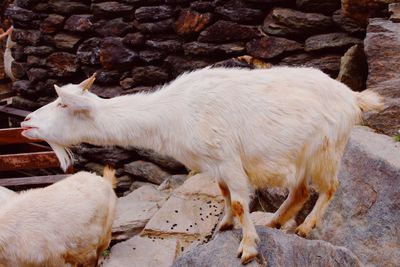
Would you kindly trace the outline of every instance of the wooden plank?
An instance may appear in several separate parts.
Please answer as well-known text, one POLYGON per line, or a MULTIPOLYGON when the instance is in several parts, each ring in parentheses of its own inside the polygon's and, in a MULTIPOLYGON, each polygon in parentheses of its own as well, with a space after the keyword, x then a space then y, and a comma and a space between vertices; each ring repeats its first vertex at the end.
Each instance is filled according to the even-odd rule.
POLYGON ((50 175, 48 176, 36 176, 30 177, 12 178, 0 179, 0 186, 22 186, 45 185, 52 184, 68 177, 70 175, 50 175))
POLYGON ((43 168, 60 167, 59 162, 54 152, 50 151, 48 152, 24 153, 18 154, 14 154, 0 155, 0 171, 10 171, 24 169, 34 169, 43 168))
POLYGON ((22 128, 8 128, 4 129, 0 129, 0 145, 9 144, 31 143, 34 142, 39 142, 42 140, 32 140, 25 137, 21 135, 22 130, 23 132, 22 128))
POLYGON ((51 148, 47 146, 41 144, 33 143, 24 143, 20 144, 15 144, 1 145, 0 148, 0 155, 3 154, 12 154, 25 153, 38 152, 51 151, 51 148))
POLYGON ((28 111, 19 109, 6 106, 0 106, 0 112, 3 113, 7 114, 11 116, 25 118, 29 113, 30 115, 31 111, 28 111))

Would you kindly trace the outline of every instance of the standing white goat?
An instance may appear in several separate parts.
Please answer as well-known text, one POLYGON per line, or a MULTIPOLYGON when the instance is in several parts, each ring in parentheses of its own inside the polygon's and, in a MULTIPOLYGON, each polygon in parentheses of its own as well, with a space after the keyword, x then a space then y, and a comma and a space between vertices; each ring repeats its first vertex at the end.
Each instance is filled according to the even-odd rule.
POLYGON ((335 192, 337 185, 337 174, 341 156, 353 125, 360 121, 361 110, 379 109, 382 105, 379 96, 369 91, 360 93, 351 91, 348 87, 316 69, 281 67, 263 70, 208 68, 184 74, 163 88, 153 93, 122 96, 109 99, 102 99, 86 90, 94 82, 94 76, 77 85, 69 84, 62 87, 55 86, 59 99, 30 114, 22 124, 24 137, 48 140, 61 160, 64 169, 72 162, 67 147, 83 142, 99 145, 139 146, 152 149, 175 158, 191 169, 207 173, 216 178, 225 199, 225 215, 219 226, 220 230, 232 228, 233 215, 238 217, 244 230, 238 253, 243 263, 247 263, 257 255, 257 243, 259 238, 249 216, 249 186, 256 188, 272 186, 287 187, 291 190, 288 198, 274 215, 269 225, 276 228, 282 225, 299 211, 307 199, 309 185, 313 185, 319 193, 319 198, 313 210, 296 231, 301 235, 307 235, 321 217, 335 192))
POLYGON ((34 189, 14 195, 7 193, 12 196, 5 204, 0 206, 0 267, 67 267, 71 266, 96 267, 101 254, 109 245, 111 238, 111 229, 115 211, 116 197, 112 186, 115 180, 114 170, 105 168, 104 179, 94 174, 86 172, 80 172, 52 185, 42 189, 34 189))

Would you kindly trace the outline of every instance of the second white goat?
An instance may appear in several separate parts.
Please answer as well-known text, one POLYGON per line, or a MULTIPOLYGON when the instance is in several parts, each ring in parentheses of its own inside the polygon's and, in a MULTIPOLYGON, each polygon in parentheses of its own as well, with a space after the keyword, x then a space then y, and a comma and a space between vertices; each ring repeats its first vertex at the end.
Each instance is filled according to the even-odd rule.
POLYGON ((86 172, 80 172, 52 185, 42 189, 35 189, 19 193, 9 199, 5 204, 0 206, 0 267, 67 267, 72 266, 93 267, 97 266, 98 260, 102 253, 109 245, 111 238, 111 229, 115 211, 116 197, 112 185, 115 179, 114 172, 109 169, 105 169, 104 179, 94 174, 86 172))

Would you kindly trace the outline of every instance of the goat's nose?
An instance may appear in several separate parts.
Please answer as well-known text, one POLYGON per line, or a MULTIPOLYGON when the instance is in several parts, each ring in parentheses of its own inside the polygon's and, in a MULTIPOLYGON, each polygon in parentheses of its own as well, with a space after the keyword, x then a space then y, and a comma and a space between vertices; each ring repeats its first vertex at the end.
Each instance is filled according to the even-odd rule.
POLYGON ((32 120, 31 119, 31 117, 27 117, 23 120, 26 121, 32 120))

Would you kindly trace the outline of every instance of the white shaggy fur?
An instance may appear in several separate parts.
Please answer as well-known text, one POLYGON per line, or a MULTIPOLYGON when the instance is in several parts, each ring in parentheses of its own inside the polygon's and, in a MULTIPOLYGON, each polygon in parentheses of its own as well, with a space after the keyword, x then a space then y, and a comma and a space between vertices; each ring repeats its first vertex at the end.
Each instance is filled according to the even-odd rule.
POLYGON ((52 185, 42 189, 35 189, 20 193, 12 198, 4 205, 0 206, 0 267, 33 267, 96 266, 98 258, 108 246, 111 238, 111 228, 115 210, 116 198, 112 185, 113 173, 108 171, 103 179, 97 175, 85 172, 80 172, 52 185))
POLYGON ((14 197, 17 196, 17 193, 4 187, 1 187, 0 185, 0 210, 3 205, 4 205, 14 197))
POLYGON ((280 67, 265 70, 206 68, 183 75, 154 93, 116 97, 111 99, 102 99, 81 88, 90 86, 93 81, 86 80, 79 85, 71 84, 55 88, 60 98, 30 114, 22 124, 25 129, 23 133, 26 137, 44 139, 56 148, 64 169, 70 164, 70 159, 64 149, 74 144, 85 142, 97 145, 139 146, 152 149, 175 158, 191 169, 212 175, 217 179, 226 203, 226 213, 220 225, 220 230, 232 227, 233 214, 240 218, 244 235, 238 251, 245 264, 257 255, 256 244, 259 238, 249 218, 249 189, 272 186, 288 187, 291 191, 288 198, 272 219, 270 226, 278 227, 296 214, 308 197, 308 185, 314 186, 320 195, 312 213, 298 229, 299 234, 306 235, 322 215, 335 191, 337 184, 336 176, 342 153, 353 125, 360 121, 361 110, 377 109, 381 107, 380 98, 372 92, 354 93, 346 86, 316 69, 280 67))

